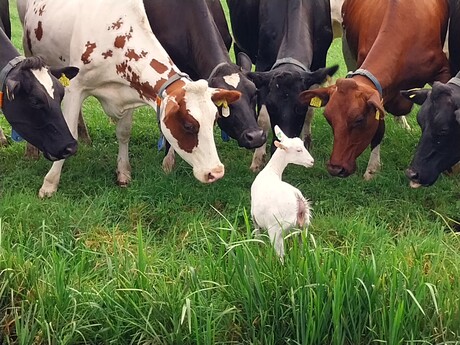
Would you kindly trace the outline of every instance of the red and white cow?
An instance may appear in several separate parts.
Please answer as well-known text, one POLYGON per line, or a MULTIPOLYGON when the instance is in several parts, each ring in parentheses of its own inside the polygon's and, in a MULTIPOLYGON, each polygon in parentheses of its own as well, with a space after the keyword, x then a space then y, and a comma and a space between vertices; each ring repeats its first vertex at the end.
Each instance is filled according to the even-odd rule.
POLYGON ((324 114, 333 129, 334 141, 331 157, 326 167, 332 176, 346 177, 356 171, 356 158, 370 145, 371 155, 364 177, 370 180, 380 168, 380 143, 385 131, 384 110, 398 116, 408 114, 414 104, 400 95, 400 90, 418 87, 437 81, 447 82, 450 78, 449 63, 442 49, 449 19, 449 9, 447 0, 406 0, 402 1, 386 0, 373 1, 345 0, 342 8, 345 42, 349 49, 343 50, 351 53, 359 68, 345 79, 338 79, 335 85, 320 89, 304 91, 301 95, 302 101, 314 107, 325 107, 324 114))
MULTIPOLYGON (((135 108, 144 105, 156 106, 160 104, 159 119, 161 131, 177 153, 192 166, 195 177, 201 182, 210 183, 224 176, 224 167, 218 157, 213 135, 213 127, 217 110, 215 103, 232 103, 239 98, 240 92, 209 88, 205 79, 193 82, 180 73, 150 29, 142 0, 126 0, 122 1, 104 0, 62 2, 58 0, 18 0, 19 14, 24 27, 24 48, 30 54, 41 56, 51 65, 74 65, 80 67, 80 72, 67 89, 63 104, 63 113, 74 136, 77 137, 77 125, 79 112, 84 99, 92 95, 99 100, 105 112, 116 121, 116 135, 119 143, 117 179, 119 185, 127 185, 131 179, 131 169, 128 156, 128 145, 132 123, 132 115, 135 108)), ((63 164, 62 160, 54 163, 47 175, 39 192, 40 197, 51 196, 57 189, 63 164)))

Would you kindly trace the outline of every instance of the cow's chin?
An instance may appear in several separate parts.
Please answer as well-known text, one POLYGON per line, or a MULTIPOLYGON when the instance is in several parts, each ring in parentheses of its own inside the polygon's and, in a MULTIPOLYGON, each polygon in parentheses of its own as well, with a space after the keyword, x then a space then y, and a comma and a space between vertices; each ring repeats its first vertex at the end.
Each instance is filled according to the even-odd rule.
POLYGON ((419 183, 414 181, 410 181, 409 186, 414 189, 420 188, 423 185, 419 183))

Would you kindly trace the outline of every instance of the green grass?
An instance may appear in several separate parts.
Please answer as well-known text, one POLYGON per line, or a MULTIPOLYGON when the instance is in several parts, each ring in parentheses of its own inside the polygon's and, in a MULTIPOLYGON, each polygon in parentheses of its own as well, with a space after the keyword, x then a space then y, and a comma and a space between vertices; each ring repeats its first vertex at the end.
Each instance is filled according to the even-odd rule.
MULTIPOLYGON (((346 179, 331 178, 324 167, 333 146, 331 129, 318 110, 313 126, 313 155, 317 163, 311 169, 289 166, 284 179, 299 188, 313 203, 313 219, 307 235, 299 243, 297 235, 286 241, 287 251, 284 265, 280 263, 267 239, 253 239, 249 216, 250 188, 254 175, 248 170, 252 153, 237 147, 236 142, 222 143, 216 128, 216 140, 221 159, 226 166, 225 179, 211 185, 202 185, 194 179, 190 167, 181 160, 171 175, 165 175, 161 169, 162 154, 155 149, 158 132, 153 111, 144 107, 136 111, 130 150, 134 182, 124 189, 115 186, 116 144, 114 128, 94 99, 85 102, 85 112, 93 146, 80 145, 78 154, 66 161, 58 193, 52 199, 40 200, 36 195, 50 164, 47 160, 30 161, 23 158, 24 144, 13 144, 0 151, 0 343, 7 344, 414 344, 460 344, 460 238, 454 227, 460 208, 460 178, 444 176, 431 188, 412 190, 402 172, 409 162, 420 134, 414 112, 408 117, 414 131, 407 132, 386 117, 387 130, 382 147, 383 171, 371 182, 362 179, 369 152, 360 157, 358 173, 346 179)), ((335 41, 329 53, 329 64, 340 63, 339 76, 346 73, 340 50, 340 42, 335 41)), ((20 25, 14 16, 15 45, 20 44, 20 25)), ((2 128, 9 128, 1 118, 2 128)))

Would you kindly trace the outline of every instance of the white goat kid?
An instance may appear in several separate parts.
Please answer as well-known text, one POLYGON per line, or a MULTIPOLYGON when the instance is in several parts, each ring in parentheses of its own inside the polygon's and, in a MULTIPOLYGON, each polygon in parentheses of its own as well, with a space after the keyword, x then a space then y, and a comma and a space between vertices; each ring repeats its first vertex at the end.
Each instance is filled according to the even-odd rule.
POLYGON ((291 163, 308 167, 313 166, 314 162, 313 158, 305 147, 303 141, 299 138, 289 138, 282 132, 278 126, 275 126, 275 133, 279 141, 275 141, 276 150, 267 165, 256 177, 251 187, 251 213, 255 228, 257 234, 261 228, 266 229, 278 255, 283 259, 284 255, 284 233, 295 227, 301 228, 305 228, 309 225, 311 216, 310 204, 303 196, 301 192, 296 188, 282 180, 282 174, 287 165, 291 163))

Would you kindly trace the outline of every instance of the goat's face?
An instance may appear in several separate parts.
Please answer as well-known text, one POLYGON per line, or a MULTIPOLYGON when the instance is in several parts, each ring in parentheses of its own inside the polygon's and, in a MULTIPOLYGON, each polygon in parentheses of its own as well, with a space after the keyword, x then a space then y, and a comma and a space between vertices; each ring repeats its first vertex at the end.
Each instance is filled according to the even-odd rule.
POLYGON ((274 143, 276 147, 284 151, 286 158, 286 163, 290 163, 304 166, 308 168, 314 165, 314 159, 305 147, 303 142, 299 137, 291 138, 287 137, 280 129, 277 125, 274 129, 277 137, 280 141, 275 141, 274 143))

